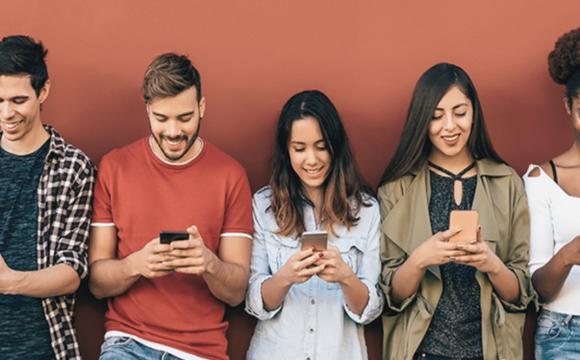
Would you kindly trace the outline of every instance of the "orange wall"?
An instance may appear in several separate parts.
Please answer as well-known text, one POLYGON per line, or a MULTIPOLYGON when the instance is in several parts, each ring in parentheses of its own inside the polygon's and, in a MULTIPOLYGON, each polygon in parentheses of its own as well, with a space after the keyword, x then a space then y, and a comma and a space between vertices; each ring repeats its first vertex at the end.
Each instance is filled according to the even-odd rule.
POLYGON ((558 35, 579 25, 580 4, 577 0, 547 1, 534 0, 490 1, 332 1, 300 0, 190 1, 186 0, 124 1, 27 0, 20 2, 3 1, 0 34, 26 33, 42 40, 49 49, 48 65, 54 87, 43 115, 44 121, 51 122, 72 142, 83 149, 96 161, 107 151, 146 134, 148 130, 140 89, 144 68, 158 53, 173 50, 189 54, 201 72, 208 107, 201 134, 239 159, 247 169, 254 189, 265 183, 276 117, 286 99, 293 93, 306 88, 318 88, 328 93, 342 114, 364 177, 375 186, 397 143, 412 89, 419 75, 432 64, 441 61, 454 62, 464 67, 473 78, 480 93, 492 138, 500 153, 521 172, 530 161, 540 162, 567 148, 573 138, 561 101, 563 90, 551 82, 547 72, 546 57, 558 35))
POLYGON ((542 162, 568 147, 574 139, 561 102, 563 91, 548 78, 546 57, 558 36, 569 29, 579 26, 580 2, 576 0, 402 1, 261 0, 203 1, 172 0, 120 1, 31 0, 8 2, 3 2, 0 35, 24 33, 42 40, 49 49, 48 65, 53 87, 43 115, 43 121, 53 123, 69 141, 83 149, 97 162, 105 152, 147 134, 148 127, 140 91, 143 72, 148 63, 161 52, 176 51, 188 53, 201 72, 208 109, 203 122, 202 135, 236 157, 247 168, 254 190, 266 182, 275 121, 282 105, 291 94, 306 88, 319 88, 330 96, 343 116, 357 160, 365 177, 375 186, 397 143, 412 89, 419 75, 432 64, 442 61, 455 62, 466 69, 478 87, 492 138, 499 152, 521 173, 529 162, 542 162))

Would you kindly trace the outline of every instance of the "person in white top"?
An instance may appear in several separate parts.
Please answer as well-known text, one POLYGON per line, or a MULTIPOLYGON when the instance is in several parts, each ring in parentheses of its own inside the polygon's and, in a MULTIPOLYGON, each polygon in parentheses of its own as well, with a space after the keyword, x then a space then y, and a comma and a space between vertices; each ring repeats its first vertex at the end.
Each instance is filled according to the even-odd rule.
POLYGON ((540 166, 532 164, 524 176, 524 180, 528 196, 531 224, 530 255, 529 266, 533 284, 539 296, 543 308, 538 320, 535 340, 536 344, 535 353, 537 360, 548 359, 580 359, 580 266, 580 226, 580 27, 567 33, 558 39, 554 49, 549 56, 549 70, 554 81, 567 87, 564 99, 564 106, 570 118, 575 135, 575 141, 568 150, 540 166))

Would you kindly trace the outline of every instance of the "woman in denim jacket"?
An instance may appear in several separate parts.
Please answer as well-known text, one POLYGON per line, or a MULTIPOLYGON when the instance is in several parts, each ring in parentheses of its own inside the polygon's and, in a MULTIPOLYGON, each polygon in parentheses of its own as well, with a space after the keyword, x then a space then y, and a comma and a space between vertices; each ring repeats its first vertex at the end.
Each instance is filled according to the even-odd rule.
POLYGON ((291 97, 282 110, 277 127, 270 185, 256 192, 253 199, 254 237, 251 264, 251 275, 246 301, 246 311, 259 319, 246 358, 253 359, 367 359, 363 326, 379 316, 382 309, 383 299, 377 284, 380 271, 379 251, 380 235, 380 218, 378 204, 366 189, 353 163, 346 134, 336 109, 327 97, 319 91, 305 91, 291 97), (304 231, 326 230, 328 234, 327 251, 302 250, 300 238, 304 231))

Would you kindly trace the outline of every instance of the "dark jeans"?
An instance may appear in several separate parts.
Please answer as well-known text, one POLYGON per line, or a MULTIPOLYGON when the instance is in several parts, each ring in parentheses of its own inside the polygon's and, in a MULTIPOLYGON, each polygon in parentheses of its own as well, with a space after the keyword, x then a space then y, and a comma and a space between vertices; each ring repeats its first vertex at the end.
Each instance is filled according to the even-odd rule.
POLYGON ((483 360, 483 358, 481 357, 468 358, 456 359, 448 357, 437 355, 429 354, 420 352, 416 352, 413 358, 415 360, 483 360))

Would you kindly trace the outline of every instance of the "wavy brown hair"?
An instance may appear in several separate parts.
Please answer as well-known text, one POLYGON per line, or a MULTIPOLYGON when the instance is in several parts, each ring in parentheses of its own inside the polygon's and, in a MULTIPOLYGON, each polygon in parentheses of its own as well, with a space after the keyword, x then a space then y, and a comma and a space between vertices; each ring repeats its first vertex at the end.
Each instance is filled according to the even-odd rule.
POLYGON ((301 92, 291 97, 284 106, 281 112, 277 126, 270 184, 272 191, 271 206, 269 210, 273 211, 279 229, 278 233, 285 236, 295 233, 299 235, 305 231, 303 206, 307 205, 314 206, 312 201, 306 196, 300 179, 292 168, 289 155, 289 143, 293 122, 308 117, 315 118, 320 127, 322 135, 331 158, 330 170, 323 184, 323 200, 321 214, 328 232, 335 235, 333 225, 342 224, 349 229, 357 223, 359 219, 358 214, 361 206, 369 206, 368 200, 363 193, 371 194, 370 189, 364 182, 356 168, 350 150, 347 136, 337 110, 327 96, 318 90, 310 90, 301 92))

